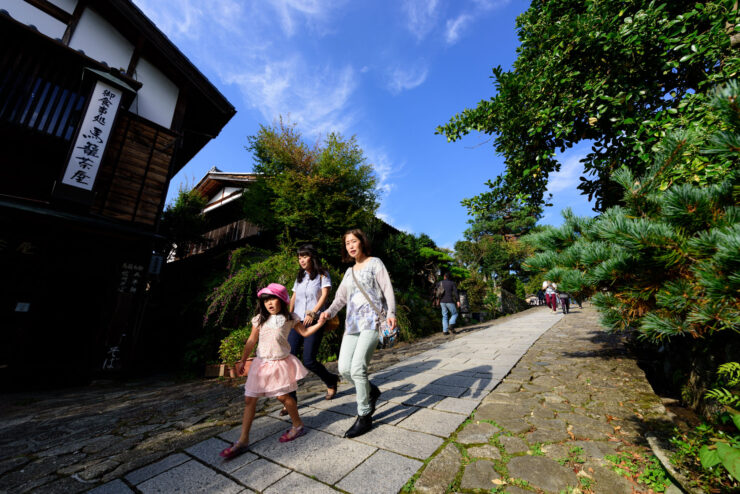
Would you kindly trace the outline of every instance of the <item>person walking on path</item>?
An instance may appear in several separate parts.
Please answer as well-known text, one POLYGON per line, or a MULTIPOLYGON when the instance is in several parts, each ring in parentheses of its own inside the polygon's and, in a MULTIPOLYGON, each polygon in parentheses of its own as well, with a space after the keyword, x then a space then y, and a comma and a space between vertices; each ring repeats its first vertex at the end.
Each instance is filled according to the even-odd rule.
POLYGON ((540 306, 545 304, 545 293, 543 289, 539 289, 536 294, 537 298, 537 305, 540 306))
MULTIPOLYGON (((328 271, 322 267, 317 251, 311 244, 305 244, 297 250, 299 269, 292 290, 292 294, 289 305, 289 312, 296 314, 306 327, 316 322, 328 299, 331 286, 331 282, 328 271)), ((305 367, 318 376, 328 388, 324 399, 331 400, 336 395, 339 376, 329 372, 323 364, 316 359, 324 333, 323 329, 305 338, 293 328, 289 333, 288 339, 291 354, 297 357, 301 346, 303 346, 302 361, 305 367)), ((280 412, 281 416, 287 415, 288 411, 285 406, 280 412)), ((294 390, 291 395, 297 402, 297 395, 294 390)))
POLYGON ((459 297, 456 285, 450 278, 450 272, 445 272, 443 276, 443 280, 439 282, 440 304, 442 315, 442 329, 444 334, 448 335, 455 332, 455 326, 458 314, 458 309, 460 306, 459 297))
POLYGON ((553 312, 557 312, 557 285, 549 281, 543 282, 543 287, 545 290, 545 295, 547 306, 553 310, 553 312))
POLYGON ((341 375, 354 384, 356 392, 357 410, 357 419, 344 436, 355 437, 365 433, 372 428, 372 417, 378 399, 381 393, 378 387, 369 381, 367 371, 374 351, 378 344, 379 331, 383 321, 376 311, 376 307, 386 308, 385 317, 388 326, 392 330, 396 327, 395 306, 395 299, 389 275, 381 259, 370 256, 370 245, 364 233, 358 229, 351 229, 343 236, 342 257, 344 262, 354 261, 354 265, 347 269, 330 307, 320 315, 322 322, 333 317, 346 305, 347 309, 344 334, 338 359, 338 368, 341 375))
POLYGON ((560 291, 558 291, 557 296, 559 299, 560 304, 564 315, 569 313, 569 308, 570 296, 568 292, 560 291))
POLYGON ((240 437, 237 442, 221 451, 220 456, 229 459, 244 453, 249 446, 249 434, 255 414, 258 397, 276 397, 287 408, 293 426, 280 437, 280 442, 292 441, 305 433, 302 420, 299 415, 296 400, 289 394, 297 389, 297 381, 307 375, 308 371, 296 357, 290 353, 290 346, 287 340, 289 332, 293 329, 303 336, 308 337, 317 332, 325 322, 321 319, 307 329, 297 315, 288 311, 289 301, 286 287, 276 283, 272 283, 258 292, 258 313, 252 320, 252 329, 243 351, 242 358, 236 365, 238 373, 243 374, 244 365, 258 341, 257 355, 252 362, 245 385, 245 406, 240 437))

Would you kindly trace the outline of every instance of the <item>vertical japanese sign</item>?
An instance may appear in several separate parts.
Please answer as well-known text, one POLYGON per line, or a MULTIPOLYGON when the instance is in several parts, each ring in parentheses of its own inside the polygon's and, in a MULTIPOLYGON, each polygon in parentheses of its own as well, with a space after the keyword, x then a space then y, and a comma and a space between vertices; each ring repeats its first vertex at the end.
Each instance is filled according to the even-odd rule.
POLYGON ((91 191, 102 159, 121 99, 122 91, 100 81, 97 81, 85 114, 82 120, 79 133, 77 137, 61 183, 74 187, 91 191))

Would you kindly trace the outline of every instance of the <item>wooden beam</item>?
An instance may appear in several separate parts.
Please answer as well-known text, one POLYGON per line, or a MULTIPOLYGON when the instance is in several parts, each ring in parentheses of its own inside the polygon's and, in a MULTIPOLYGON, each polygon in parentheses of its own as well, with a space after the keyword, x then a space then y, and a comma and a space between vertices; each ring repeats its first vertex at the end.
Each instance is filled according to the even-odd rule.
POLYGON ((87 5, 87 0, 78 0, 77 4, 68 22, 67 23, 67 27, 64 34, 62 39, 62 43, 69 46, 72 36, 87 5))
POLYGON ((143 35, 139 33, 130 61, 126 74, 130 77, 133 77, 136 67, 141 57, 141 54, 145 43, 145 39, 143 35))

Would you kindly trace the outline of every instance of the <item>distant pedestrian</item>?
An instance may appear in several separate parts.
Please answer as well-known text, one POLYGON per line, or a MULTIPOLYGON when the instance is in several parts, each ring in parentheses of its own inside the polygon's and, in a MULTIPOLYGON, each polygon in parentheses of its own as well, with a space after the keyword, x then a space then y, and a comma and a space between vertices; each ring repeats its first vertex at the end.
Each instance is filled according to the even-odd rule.
POLYGON ((545 293, 543 289, 539 289, 537 292, 538 307, 539 306, 541 306, 545 304, 545 293))
POLYGON ((344 437, 356 437, 369 431, 372 427, 372 416, 375 410, 377 401, 381 393, 379 388, 369 381, 367 371, 374 351, 378 345, 379 333, 385 322, 391 331, 397 331, 395 296, 389 275, 382 261, 375 257, 371 257, 370 245, 364 233, 358 229, 348 230, 343 237, 342 256, 344 262, 354 262, 354 265, 347 269, 335 295, 335 299, 327 310, 321 313, 321 320, 332 318, 346 305, 345 331, 341 344, 338 360, 338 367, 341 375, 355 385, 357 408, 357 420, 345 433, 344 437))
POLYGON ((558 298, 560 302, 563 314, 569 314, 570 297, 569 293, 563 291, 559 291, 557 295, 558 298))
POLYGON ((439 298, 442 316, 442 330, 445 335, 455 334, 455 327, 458 314, 458 309, 460 306, 458 291, 455 283, 450 278, 450 272, 445 272, 442 278, 434 292, 439 294, 439 298))
POLYGON ((557 286, 555 283, 548 281, 543 282, 543 287, 545 291, 545 295, 547 306, 553 310, 553 312, 557 312, 557 286))
POLYGON ((258 292, 258 305, 257 314, 252 320, 252 329, 244 348, 241 360, 236 364, 237 370, 241 375, 248 358, 258 341, 257 355, 252 362, 245 386, 245 406, 240 437, 234 444, 220 452, 220 456, 229 459, 244 453, 249 446, 249 434, 254 417, 258 397, 276 397, 287 409, 292 421, 292 427, 279 438, 280 442, 292 441, 305 433, 303 423, 299 415, 296 402, 289 394, 297 389, 297 381, 307 375, 308 371, 297 358, 290 353, 290 346, 287 340, 290 330, 294 329, 304 337, 308 337, 318 331, 325 322, 321 320, 307 329, 296 314, 288 312, 289 300, 286 288, 280 284, 272 283, 258 292))
MULTIPOLYGON (((321 265, 318 253, 310 243, 300 246, 297 252, 299 268, 292 290, 292 294, 289 305, 289 312, 296 314, 306 327, 318 321, 320 314, 325 307, 331 287, 331 282, 328 271, 321 265)), ((324 333, 324 328, 305 338, 294 329, 289 332, 288 339, 291 354, 296 356, 303 345, 302 360, 304 366, 317 375, 328 388, 324 399, 331 400, 336 395, 339 376, 329 372, 323 364, 317 360, 317 356, 324 333)), ((285 407, 280 411, 280 415, 287 415, 289 410, 285 407)), ((295 391, 290 394, 297 402, 297 395, 295 391)))

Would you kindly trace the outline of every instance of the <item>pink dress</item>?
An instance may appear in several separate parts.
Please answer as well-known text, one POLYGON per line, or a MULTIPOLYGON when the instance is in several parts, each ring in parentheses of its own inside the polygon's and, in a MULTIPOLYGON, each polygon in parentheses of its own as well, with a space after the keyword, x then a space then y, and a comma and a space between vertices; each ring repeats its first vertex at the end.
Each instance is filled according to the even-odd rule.
POLYGON ((273 397, 287 394, 297 389, 297 381, 305 377, 309 372, 300 361, 290 353, 290 345, 287 338, 290 331, 299 319, 294 312, 289 319, 280 314, 270 316, 261 326, 257 325, 258 318, 252 319, 253 331, 259 331, 259 339, 257 351, 257 355, 252 362, 245 386, 245 395, 252 397, 273 397))

